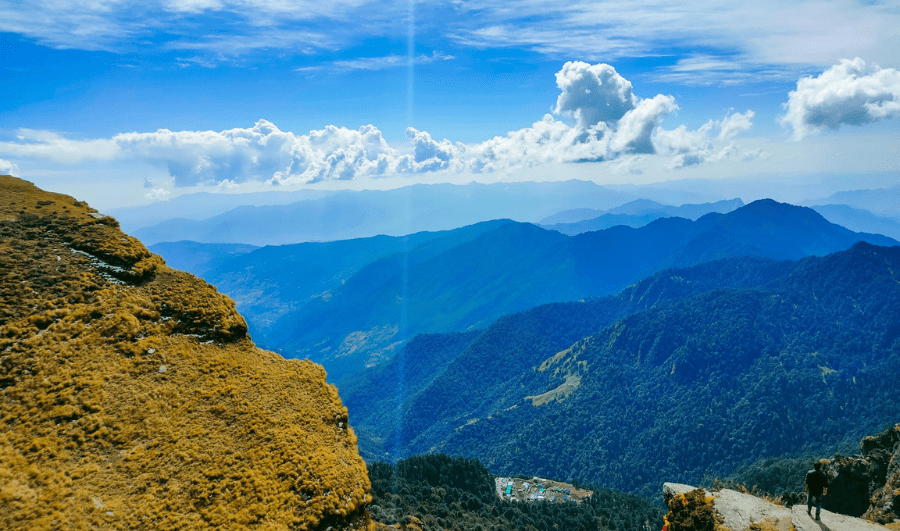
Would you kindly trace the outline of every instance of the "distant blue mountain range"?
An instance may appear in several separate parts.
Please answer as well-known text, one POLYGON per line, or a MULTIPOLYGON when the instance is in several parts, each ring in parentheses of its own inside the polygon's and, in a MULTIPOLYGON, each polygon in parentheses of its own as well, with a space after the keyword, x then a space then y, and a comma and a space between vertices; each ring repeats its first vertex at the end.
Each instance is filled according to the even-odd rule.
MULTIPOLYGON (((879 235, 860 234, 830 223, 812 209, 762 199, 726 214, 710 213, 694 221, 682 218, 661 218, 639 228, 620 226, 570 237, 532 225, 500 220, 443 232, 271 247, 206 261, 204 278, 235 299, 257 343, 291 357, 306 357, 323 364, 334 382, 392 357, 407 340, 420 333, 469 330, 486 326, 501 316, 551 302, 577 300, 611 294, 664 268, 692 265, 728 257, 755 256, 783 260, 826 254, 848 248, 860 240, 880 245, 895 245, 898 241, 879 235)), ((198 252, 197 244, 184 243, 172 246, 151 248, 171 257, 198 252)))
MULTIPOLYGON (((264 206, 240 206, 205 219, 184 219, 179 216, 152 225, 122 224, 125 228, 147 244, 169 241, 187 240, 209 243, 240 243, 256 245, 275 245, 308 242, 332 241, 381 235, 401 236, 417 232, 448 230, 484 221, 503 218, 532 222, 563 210, 575 207, 610 208, 635 199, 634 195, 605 188, 588 181, 571 180, 559 182, 532 182, 454 185, 448 184, 416 185, 390 190, 342 191, 285 204, 272 204, 264 206)), ((145 210, 131 210, 125 213, 133 220, 154 215, 152 207, 141 207, 145 210)), ((161 203, 158 208, 171 212, 167 205, 161 203)))
POLYGON ((665 217, 680 217, 695 220, 709 213, 727 213, 745 205, 739 198, 712 203, 696 204, 686 204, 679 206, 671 206, 644 199, 636 200, 608 210, 584 209, 568 210, 542 220, 540 226, 572 236, 586 232, 595 231, 622 225, 638 228, 654 220, 665 217))

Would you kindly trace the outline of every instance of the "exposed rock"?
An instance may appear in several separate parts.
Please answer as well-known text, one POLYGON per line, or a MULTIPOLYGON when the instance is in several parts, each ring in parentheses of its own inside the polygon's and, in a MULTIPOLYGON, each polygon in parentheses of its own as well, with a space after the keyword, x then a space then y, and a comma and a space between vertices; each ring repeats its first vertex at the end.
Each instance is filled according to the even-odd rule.
MULTIPOLYGON (((707 492, 714 498, 713 503, 714 507, 723 519, 723 526, 734 531, 742 531, 751 528, 753 524, 767 523, 771 528, 781 531, 789 531, 791 524, 791 510, 751 495, 742 493, 729 489, 723 489, 718 491, 707 492)), ((665 483, 663 487, 664 498, 668 501, 672 497, 680 494, 684 494, 696 488, 688 485, 669 483, 665 483)))
POLYGON ((715 499, 714 505, 723 518, 723 525, 729 529, 738 530, 750 529, 753 524, 768 523, 771 527, 780 531, 789 531, 791 526, 791 511, 786 508, 764 500, 752 495, 742 493, 729 489, 725 489, 713 493, 715 499))
POLYGON ((667 483, 669 482, 663 484, 663 495, 665 500, 668 501, 672 497, 679 494, 686 494, 686 493, 696 489, 697 488, 689 485, 674 483, 667 483))
POLYGON ((831 512, 823 509, 820 514, 820 520, 816 520, 812 517, 815 515, 815 508, 813 508, 813 515, 808 515, 806 511, 806 504, 801 505, 795 505, 792 509, 792 520, 793 526, 796 531, 885 531, 885 527, 871 523, 859 518, 854 517, 831 512))
POLYGON ((875 436, 866 437, 860 444, 861 455, 850 457, 835 455, 824 470, 829 477, 829 492, 824 501, 824 507, 831 511, 854 516, 861 516, 868 520, 884 523, 891 523, 900 517, 900 424, 875 436))
MULTIPOLYGON (((798 531, 878 531, 886 528, 860 518, 834 513, 823 509, 820 514, 821 520, 817 521, 807 514, 805 504, 799 504, 790 509, 764 500, 752 495, 738 492, 730 489, 724 489, 706 493, 713 497, 713 507, 722 518, 722 527, 735 531, 755 531, 759 530, 798 531)), ((663 494, 668 503, 673 497, 685 494, 696 489, 691 486, 681 484, 665 483, 663 487, 663 494)))

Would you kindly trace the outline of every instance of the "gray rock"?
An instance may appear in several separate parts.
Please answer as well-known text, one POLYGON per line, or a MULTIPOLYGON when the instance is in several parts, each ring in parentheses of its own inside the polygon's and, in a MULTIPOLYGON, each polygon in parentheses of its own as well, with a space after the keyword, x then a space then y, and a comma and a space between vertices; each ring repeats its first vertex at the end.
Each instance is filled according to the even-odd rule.
MULTIPOLYGON (((884 531, 888 528, 865 521, 862 519, 830 512, 826 510, 822 510, 818 521, 806 513, 806 505, 795 505, 792 510, 792 523, 796 531, 884 531)), ((813 507, 813 516, 815 510, 813 507)))
POLYGON ((669 482, 663 484, 663 495, 665 500, 668 500, 673 497, 680 494, 686 494, 686 493, 696 489, 696 487, 691 486, 683 484, 673 483, 667 483, 669 482))
POLYGON ((723 518, 723 526, 736 531, 748 530, 752 524, 768 523, 772 528, 782 531, 790 531, 792 520, 791 510, 751 495, 728 489, 713 493, 715 508, 723 518))
MULTIPOLYGON (((722 526, 732 531, 748 531, 754 529, 771 529, 781 531, 883 531, 887 528, 859 518, 839 514, 824 510, 821 511, 821 520, 817 521, 806 513, 806 504, 795 505, 791 510, 751 495, 728 489, 723 489, 716 492, 706 492, 714 498, 713 506, 723 519, 722 526)), ((693 486, 666 482, 663 486, 664 498, 668 500, 675 496, 695 490, 693 486)))

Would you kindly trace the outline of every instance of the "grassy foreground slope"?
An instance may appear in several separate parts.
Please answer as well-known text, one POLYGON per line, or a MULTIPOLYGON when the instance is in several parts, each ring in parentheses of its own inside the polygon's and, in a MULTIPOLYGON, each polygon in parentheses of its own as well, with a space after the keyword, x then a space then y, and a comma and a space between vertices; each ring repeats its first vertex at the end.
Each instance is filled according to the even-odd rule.
POLYGON ((68 196, 44 192, 23 180, 0 176, 0 529, 317 529, 365 526, 370 484, 343 406, 321 367, 307 361, 289 360, 254 347, 232 301, 201 280, 172 269, 139 242, 118 230, 118 223, 68 196))

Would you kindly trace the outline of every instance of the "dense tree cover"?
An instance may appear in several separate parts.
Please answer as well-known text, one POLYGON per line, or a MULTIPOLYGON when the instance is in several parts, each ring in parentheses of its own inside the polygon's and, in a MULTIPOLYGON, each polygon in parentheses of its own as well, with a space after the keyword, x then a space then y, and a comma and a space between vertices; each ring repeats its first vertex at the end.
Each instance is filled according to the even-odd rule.
POLYGON ((373 499, 369 509, 374 521, 387 525, 400 524, 410 528, 415 521, 425 530, 475 530, 484 531, 513 529, 547 531, 592 531, 597 530, 642 531, 661 528, 664 511, 662 507, 637 496, 605 489, 595 489, 592 497, 582 503, 516 502, 502 500, 495 495, 494 478, 480 462, 474 459, 453 458, 441 454, 415 456, 399 461, 396 465, 380 462, 369 465, 373 499))
POLYGON ((706 475, 727 475, 736 467, 760 458, 776 457, 806 448, 812 452, 879 429, 900 417, 894 382, 900 374, 900 281, 900 247, 884 248, 860 243, 847 251, 791 263, 729 262, 717 264, 722 276, 737 263, 747 269, 737 277, 762 281, 754 287, 715 288, 715 280, 700 280, 698 292, 689 288, 693 269, 661 276, 620 294, 628 303, 614 310, 596 303, 550 306, 503 319, 473 340, 429 385, 403 397, 374 381, 355 389, 369 393, 369 401, 341 389, 348 404, 379 404, 392 396, 401 413, 379 419, 364 407, 349 414, 365 435, 389 450, 398 448, 412 454, 438 450, 478 458, 497 473, 528 472, 565 479, 576 476, 611 487, 656 497, 664 480, 696 484, 706 475), (582 339, 563 344, 580 319, 576 310, 595 304, 602 314, 582 339), (750 273, 757 264, 767 273, 750 273))
POLYGON ((788 507, 807 501, 804 492, 805 475, 819 458, 818 454, 823 452, 799 452, 790 455, 763 458, 737 467, 726 478, 706 476, 699 484, 706 489, 715 490, 726 488, 773 499, 788 507))
POLYGON ((375 460, 393 456, 402 457, 419 423, 438 425, 443 418, 464 412, 476 402, 492 403, 503 398, 504 388, 495 386, 495 382, 514 378, 582 338, 598 332, 619 319, 667 301, 676 300, 721 287, 751 287, 765 284, 785 274, 795 264, 756 258, 736 258, 716 261, 689 268, 666 270, 627 288, 614 296, 582 302, 549 304, 518 314, 504 316, 486 330, 445 334, 425 334, 417 336, 392 360, 339 383, 342 398, 360 435, 360 451, 367 459, 375 460), (411 429, 386 437, 394 427, 409 423, 411 429), (456 393, 455 389, 461 380, 472 393, 456 393))
POLYGON ((203 276, 237 301, 239 310, 247 317, 252 335, 260 344, 291 357, 306 357, 325 365, 333 382, 392 357, 403 343, 419 333, 462 331, 489 325, 500 316, 552 302, 577 300, 612 294, 664 268, 688 266, 726 257, 757 256, 782 260, 843 250, 860 240, 891 246, 895 241, 879 235, 862 235, 832 224, 812 210, 763 199, 726 214, 711 213, 693 221, 676 217, 656 220, 640 228, 618 226, 570 237, 532 225, 499 220, 439 233, 420 233, 401 238, 381 237, 347 241, 263 248, 221 261, 203 276))

